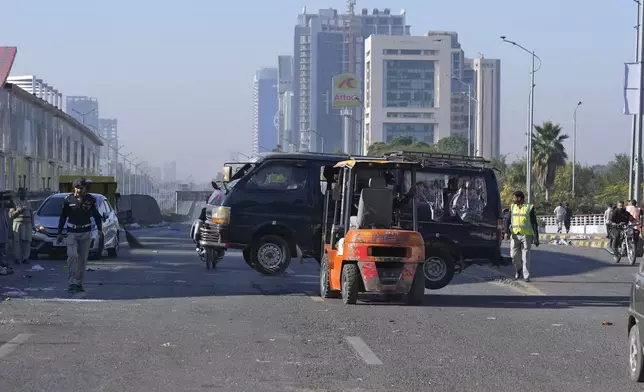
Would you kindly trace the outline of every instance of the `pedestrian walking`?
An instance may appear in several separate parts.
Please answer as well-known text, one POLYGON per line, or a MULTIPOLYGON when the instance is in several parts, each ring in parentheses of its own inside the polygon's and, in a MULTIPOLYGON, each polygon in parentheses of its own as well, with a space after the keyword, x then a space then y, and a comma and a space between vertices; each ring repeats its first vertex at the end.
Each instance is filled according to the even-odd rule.
POLYGON ((572 209, 570 207, 568 203, 564 203, 564 206, 566 213, 564 220, 564 224, 566 231, 567 235, 570 232, 571 222, 573 215, 572 209))
POLYGON ((606 234, 607 232, 606 238, 611 238, 610 234, 611 232, 611 220, 613 212, 615 207, 613 204, 609 204, 607 208, 604 213, 604 222, 605 220, 606 234))
POLYGON ((33 229, 32 212, 29 202, 26 200, 27 192, 26 188, 18 188, 18 200, 15 202, 15 206, 9 210, 9 215, 12 220, 15 264, 29 264, 33 229))
POLYGON ((13 269, 9 266, 9 252, 11 248, 9 244, 13 237, 10 233, 12 233, 11 220, 9 216, 9 211, 11 200, 10 196, 8 192, 0 192, 0 276, 8 275, 13 273, 13 269))
POLYGON ((557 233, 559 234, 562 232, 564 224, 565 217, 566 215, 566 211, 562 204, 563 203, 559 203, 557 207, 555 208, 554 213, 557 225, 557 233))
POLYGON ((83 283, 91 240, 91 218, 93 217, 99 233, 102 231, 102 217, 97 208, 97 203, 95 197, 87 193, 88 180, 80 178, 73 181, 73 194, 68 195, 64 200, 62 212, 59 221, 56 241, 59 245, 65 238, 63 234, 63 229, 66 228, 67 265, 69 272, 68 285, 69 293, 84 292, 83 283))
POLYGON ((525 282, 530 282, 530 253, 532 245, 539 246, 537 217, 532 204, 525 202, 525 194, 521 191, 516 191, 513 195, 513 202, 510 213, 511 219, 511 225, 510 232, 511 236, 510 245, 510 253, 516 270, 515 279, 523 278, 525 282))

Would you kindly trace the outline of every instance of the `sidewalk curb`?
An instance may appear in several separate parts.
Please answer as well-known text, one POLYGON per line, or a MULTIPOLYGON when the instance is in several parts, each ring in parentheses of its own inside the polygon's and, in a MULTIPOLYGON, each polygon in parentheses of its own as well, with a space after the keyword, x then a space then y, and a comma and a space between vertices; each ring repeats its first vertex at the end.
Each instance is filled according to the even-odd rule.
POLYGON ((540 234, 539 237, 540 240, 548 240, 563 239, 573 241, 600 241, 605 240, 605 235, 601 235, 593 234, 595 235, 573 234, 540 234), (570 237, 583 236, 589 237, 582 239, 575 239, 570 237))

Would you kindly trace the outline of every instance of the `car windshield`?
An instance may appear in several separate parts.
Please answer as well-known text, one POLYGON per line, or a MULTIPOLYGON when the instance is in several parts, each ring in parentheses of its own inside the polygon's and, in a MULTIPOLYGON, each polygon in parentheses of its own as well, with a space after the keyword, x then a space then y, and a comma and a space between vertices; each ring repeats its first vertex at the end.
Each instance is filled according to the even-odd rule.
POLYGON ((38 212, 38 215, 43 216, 60 216, 63 206, 64 202, 64 198, 60 197, 51 197, 45 201, 38 212))

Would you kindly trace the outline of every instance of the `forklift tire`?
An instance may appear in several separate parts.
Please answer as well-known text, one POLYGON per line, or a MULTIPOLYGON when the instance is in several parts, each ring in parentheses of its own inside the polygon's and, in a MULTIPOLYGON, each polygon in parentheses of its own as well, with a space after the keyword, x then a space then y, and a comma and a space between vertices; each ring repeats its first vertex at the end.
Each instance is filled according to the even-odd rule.
POLYGON ((410 291, 407 296, 407 304, 414 306, 422 305, 424 303, 425 291, 425 278, 423 274, 423 265, 419 265, 414 276, 412 284, 410 291))
POLYGON ((344 264, 342 269, 341 282, 341 294, 342 300, 344 304, 356 304, 360 288, 361 279, 361 275, 357 264, 344 264))
POLYGON ((252 245, 250 254, 251 258, 251 266, 263 275, 274 276, 283 274, 290 265, 292 259, 290 247, 287 241, 280 236, 269 234, 261 237, 254 241, 252 245), (264 262, 268 262, 275 257, 279 258, 276 266, 270 267, 263 265, 260 261, 262 258, 264 262))
POLYGON ((423 274, 425 279, 424 286, 430 290, 438 290, 447 286, 452 280, 455 274, 455 261, 449 254, 442 250, 438 249, 429 249, 426 254, 426 258, 423 264, 423 274))
POLYGON ((328 255, 325 253, 321 261, 320 270, 320 296, 323 298, 339 298, 340 292, 333 290, 331 290, 329 280, 329 270, 328 255))

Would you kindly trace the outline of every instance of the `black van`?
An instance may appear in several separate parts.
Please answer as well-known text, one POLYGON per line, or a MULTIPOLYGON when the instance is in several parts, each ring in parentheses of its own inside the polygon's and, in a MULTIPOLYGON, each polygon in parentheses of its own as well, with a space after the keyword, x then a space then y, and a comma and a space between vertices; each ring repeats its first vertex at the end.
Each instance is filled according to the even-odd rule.
MULTIPOLYGON (((418 209, 419 229, 426 241, 426 260, 424 265, 425 283, 426 288, 434 290, 445 287, 451 281, 455 274, 474 264, 510 265, 510 259, 502 256, 501 247, 503 232, 500 193, 495 173, 484 158, 435 153, 396 152, 387 154, 388 159, 408 160, 421 162, 424 167, 416 172, 416 198, 418 209)), ((411 213, 402 211, 403 216, 411 217, 411 213)), ((410 178, 404 178, 408 190, 410 178)))
MULTIPOLYGON (((321 225, 324 207, 323 203, 326 183, 323 179, 324 169, 350 157, 342 154, 296 153, 265 153, 254 162, 225 164, 223 173, 225 188, 223 197, 209 201, 200 242, 201 247, 223 247, 243 250, 244 259, 249 265, 263 274, 274 275, 282 273, 288 266, 292 257, 321 259, 321 225), (238 169, 233 175, 233 165, 238 169)), ((473 264, 508 265, 510 260, 501 256, 502 221, 499 189, 495 174, 483 158, 458 156, 448 154, 400 152, 389 154, 387 159, 396 159, 420 161, 424 166, 416 172, 416 197, 418 209, 419 230, 426 240, 425 287, 434 290, 446 287, 455 275, 473 264)), ((411 214, 402 210, 401 222, 411 224, 411 214)), ((410 178, 392 178, 391 182, 400 184, 410 178)))
POLYGON ((226 164, 224 168, 224 195, 209 202, 206 209, 206 218, 199 243, 203 247, 218 247, 242 249, 244 258, 248 264, 263 274, 274 275, 282 273, 288 266, 292 257, 321 259, 321 228, 324 194, 326 184, 321 178, 324 167, 349 158, 346 154, 303 153, 263 153, 254 162, 226 164), (238 171, 232 173, 234 165, 238 171))

